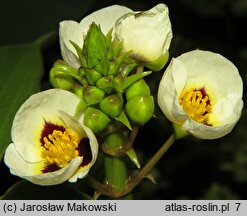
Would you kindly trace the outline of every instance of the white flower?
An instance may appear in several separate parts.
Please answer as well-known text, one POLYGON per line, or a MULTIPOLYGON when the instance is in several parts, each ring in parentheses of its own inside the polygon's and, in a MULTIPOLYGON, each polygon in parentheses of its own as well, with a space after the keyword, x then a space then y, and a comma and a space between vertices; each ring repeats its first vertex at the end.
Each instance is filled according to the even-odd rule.
POLYGON ((75 182, 79 178, 83 178, 88 172, 93 164, 95 163, 98 152, 98 145, 97 140, 92 131, 81 124, 73 117, 75 110, 80 99, 75 95, 67 91, 58 89, 53 89, 34 94, 21 106, 14 119, 12 127, 12 142, 6 150, 4 160, 6 164, 10 169, 11 173, 26 179, 36 184, 43 185, 52 185, 59 184, 65 181, 75 182))
POLYGON ((75 49, 70 42, 71 41, 75 42, 79 47, 83 47, 83 35, 85 35, 89 29, 89 26, 94 22, 100 25, 102 33, 106 34, 113 27, 117 19, 123 15, 127 13, 133 11, 126 7, 117 5, 113 5, 94 12, 83 19, 78 23, 74 21, 66 21, 60 22, 59 34, 60 38, 60 42, 61 52, 62 56, 66 63, 75 68, 77 68, 80 66, 77 54, 75 49))
POLYGON ((149 10, 142 12, 131 12, 123 16, 116 22, 114 31, 115 31, 116 38, 123 42, 123 47, 125 51, 133 50, 132 58, 133 57, 145 63, 150 63, 145 65, 146 66, 153 70, 160 70, 164 65, 167 61, 168 57, 168 50, 171 42, 172 36, 172 32, 167 5, 163 4, 159 4, 149 10))
POLYGON ((242 97, 243 85, 237 69, 229 60, 218 54, 208 51, 194 50, 173 59, 165 72, 159 86, 158 95, 158 103, 162 111, 171 122, 181 126, 183 130, 199 138, 206 139, 213 139, 221 137, 225 135, 231 131, 241 116, 241 112, 243 105, 242 97))

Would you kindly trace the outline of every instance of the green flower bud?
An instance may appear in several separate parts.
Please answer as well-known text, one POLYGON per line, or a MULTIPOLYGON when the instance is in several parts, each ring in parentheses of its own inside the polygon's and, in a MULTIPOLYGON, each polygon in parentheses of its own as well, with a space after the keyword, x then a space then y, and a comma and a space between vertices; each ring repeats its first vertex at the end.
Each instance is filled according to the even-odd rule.
POLYGON ((91 129, 94 133, 98 133, 104 130, 106 127, 110 122, 111 121, 109 117, 101 111, 97 109, 89 107, 85 110, 84 115, 84 122, 85 126, 86 126, 91 129))
POLYGON ((142 79, 138 81, 133 84, 127 89, 125 93, 126 93, 126 99, 129 100, 133 97, 137 96, 138 95, 150 95, 150 91, 149 87, 144 80, 145 79, 142 79))
POLYGON ((99 79, 103 76, 95 70, 93 69, 85 69, 85 75, 89 84, 94 85, 98 79, 99 79))
POLYGON ((84 99, 88 105, 93 105, 99 103, 103 100, 105 96, 105 92, 104 91, 100 89, 95 86, 86 85, 83 89, 83 93, 84 99))
POLYGON ((49 78, 51 85, 56 88, 60 88, 66 90, 70 90, 73 88, 74 84, 74 78, 70 75, 68 74, 76 74, 77 72, 77 70, 76 69, 71 67, 61 60, 57 60, 59 61, 56 61, 50 71, 49 78))
POLYGON ((94 23, 92 23, 85 38, 83 46, 82 52, 85 57, 88 67, 91 69, 100 63, 101 60, 107 58, 108 49, 108 45, 106 37, 102 32, 99 25, 97 25, 94 23))
POLYGON ((152 96, 144 95, 137 95, 139 96, 132 97, 126 104, 126 110, 129 117, 132 121, 141 125, 143 125, 147 122, 148 122, 151 117, 152 117, 154 110, 154 101, 152 96))
POLYGON ((123 105, 123 101, 122 100, 119 96, 115 95, 111 95, 104 98, 104 99, 99 105, 100 109, 109 116, 114 118, 115 117, 119 116, 120 112, 121 113, 123 105))
POLYGON ((101 78, 96 82, 96 86, 100 89, 104 91, 109 94, 112 90, 113 86, 112 81, 113 83, 113 76, 109 75, 107 76, 105 76, 101 78))

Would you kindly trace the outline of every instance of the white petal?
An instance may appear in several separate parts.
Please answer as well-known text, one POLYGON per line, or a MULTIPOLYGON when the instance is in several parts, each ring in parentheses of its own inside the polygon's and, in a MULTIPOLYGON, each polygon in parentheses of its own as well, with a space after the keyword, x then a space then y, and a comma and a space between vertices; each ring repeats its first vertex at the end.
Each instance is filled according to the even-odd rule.
POLYGON ((82 162, 82 157, 77 157, 72 160, 67 166, 57 171, 41 174, 37 174, 37 167, 41 167, 41 164, 34 163, 30 163, 24 160, 20 155, 13 144, 10 144, 6 150, 4 161, 9 168, 10 166, 10 170, 13 175, 16 175, 28 180, 33 183, 41 185, 54 185, 62 183, 66 181, 77 171, 79 167, 82 162))
MULTIPOLYGON (((79 167, 79 168, 73 175, 69 180, 71 182, 76 182, 78 178, 82 178, 86 176, 88 173, 90 169, 94 164, 97 158, 98 152, 98 142, 96 137, 92 131, 88 128, 82 124, 81 124, 74 118, 68 115, 64 112, 60 112, 61 117, 64 121, 68 128, 72 129, 73 130, 77 133, 80 138, 87 137, 89 138, 90 142, 90 147, 92 154, 92 159, 90 163, 83 167, 79 167)), ((82 122, 84 121, 79 121, 82 122)))
POLYGON ((213 106, 213 110, 211 115, 210 122, 215 122, 214 126, 218 126, 231 123, 235 125, 236 124, 233 122, 237 122, 239 120, 243 106, 243 102, 241 96, 233 93, 234 94, 229 94, 224 97, 220 100, 213 106))
POLYGON ((59 36, 60 44, 61 54, 65 62, 69 65, 75 68, 79 68, 80 66, 76 51, 72 45, 70 41, 77 43, 81 48, 82 44, 83 37, 82 33, 82 29, 78 22, 72 21, 64 21, 59 23, 59 36))
MULTIPOLYGON (((194 121, 192 119, 188 119, 183 125, 182 128, 194 136, 198 138, 205 139, 215 139, 220 138, 231 132, 234 127, 239 119, 239 114, 238 117, 234 119, 230 122, 228 122, 220 126, 213 127, 204 125, 194 121)), ((241 110, 242 105, 240 103, 239 109, 241 110)))
POLYGON ((241 95, 243 90, 242 85, 242 80, 239 75, 238 70, 233 63, 221 55, 213 52, 200 50, 193 50, 195 51, 188 52, 178 57, 177 60, 181 61, 188 75, 187 85, 209 85, 209 88, 213 89, 215 94, 220 98, 228 94, 232 93, 236 93, 237 95, 241 95))
POLYGON ((5 152, 4 159, 5 164, 10 168, 11 173, 18 176, 29 175, 34 175, 40 173, 40 169, 41 171, 42 169, 43 164, 42 161, 34 163, 30 163, 25 160, 18 152, 13 143, 11 143, 7 148, 5 152))
MULTIPOLYGON (((242 80, 239 74, 238 70, 233 63, 221 55, 213 52, 200 50, 193 50, 195 51, 188 52, 180 56, 176 60, 182 64, 186 74, 187 74, 186 88, 190 89, 190 87, 199 89, 205 87, 206 91, 210 98, 211 103, 213 107, 212 113, 210 116, 210 123, 216 126, 224 124, 228 121, 229 123, 229 116, 235 116, 233 115, 236 105, 237 107, 240 102, 241 104, 243 88, 242 80)), ((183 88, 176 90, 179 96, 183 88)), ((239 112, 237 118, 239 118, 241 112, 239 112)), ((179 86, 179 83, 174 85, 179 86)), ((173 73, 176 72, 174 68, 173 73)))
POLYGON ((97 11, 94 12, 88 16, 83 19, 80 23, 83 29, 83 31, 85 34, 88 30, 92 22, 96 22, 95 23, 100 25, 101 29, 104 34, 107 34, 110 29, 113 28, 114 25, 117 20, 118 19, 122 16, 127 13, 132 12, 132 10, 126 7, 118 5, 114 5, 112 6, 106 7, 97 11))
POLYGON ((151 9, 147 11, 143 12, 135 12, 127 14, 120 18, 116 23, 114 31, 116 36, 119 40, 123 40, 123 48, 127 51, 132 50, 136 58, 147 62, 151 62, 155 60, 165 53, 169 48, 172 37, 171 23, 170 22, 167 6, 163 4, 159 4, 151 9))
POLYGON ((63 121, 59 118, 59 110, 62 110, 70 115, 74 114, 76 107, 79 102, 79 98, 75 95, 67 91, 59 89, 53 89, 44 91, 31 96, 20 108, 16 114, 14 120, 12 128, 12 140, 17 150, 22 156, 27 161, 31 163, 39 161, 42 159, 40 153, 41 147, 40 142, 40 138, 41 134, 44 124, 44 120, 51 123, 60 125, 64 125, 63 121))
POLYGON ((78 135, 80 139, 83 138, 87 137, 86 132, 85 133, 84 129, 80 123, 73 117, 69 115, 63 111, 59 111, 59 114, 61 118, 65 123, 67 127, 68 128, 74 131, 78 135))
POLYGON ((213 139, 221 137, 230 132, 240 118, 243 105, 242 97, 243 85, 237 69, 231 62, 222 56, 212 52, 199 50, 195 50, 184 54, 172 60, 161 80, 158 92, 158 102, 161 109, 169 120, 177 124, 183 124, 183 129, 197 137, 205 139, 213 139), (179 104, 178 97, 184 89, 189 89, 192 88, 198 89, 205 88, 210 100, 212 107, 212 112, 209 116, 209 122, 213 126, 207 126, 194 121, 188 117, 179 104))
MULTIPOLYGON (((94 134, 90 129, 83 125, 82 126, 83 128, 86 133, 88 138, 89 138, 90 142, 90 146, 92 154, 92 161, 87 165, 83 167, 80 167, 77 171, 69 180, 71 182, 76 182, 79 177, 80 179, 86 176, 88 173, 90 169, 94 164, 96 161, 98 153, 98 143, 97 139, 94 134)), ((80 118, 83 119, 83 116, 80 118)), ((84 122, 82 121, 80 120, 80 122, 84 122)))
POLYGON ((172 59, 171 62, 165 72, 160 82, 158 90, 158 103, 160 108, 169 120, 177 124, 182 124, 185 120, 187 117, 186 113, 184 111, 181 107, 178 101, 178 97, 180 92, 181 92, 185 85, 187 80, 187 74, 181 62, 175 59, 172 59))
POLYGON ((77 68, 80 66, 78 60, 76 51, 70 42, 70 40, 74 42, 82 48, 83 44, 83 35, 86 35, 90 25, 94 22, 97 24, 100 24, 102 32, 105 34, 111 29, 118 18, 132 10, 126 7, 117 5, 113 5, 99 10, 94 12, 83 19, 78 23, 74 21, 64 21, 60 23, 59 35, 60 39, 60 44, 62 56, 65 61, 71 66, 77 68))

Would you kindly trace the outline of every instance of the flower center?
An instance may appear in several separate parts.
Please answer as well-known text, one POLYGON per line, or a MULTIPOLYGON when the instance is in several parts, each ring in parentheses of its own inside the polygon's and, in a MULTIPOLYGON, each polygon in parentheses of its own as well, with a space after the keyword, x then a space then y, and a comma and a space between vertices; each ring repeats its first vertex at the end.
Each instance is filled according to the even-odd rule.
POLYGON ((79 153, 77 149, 80 141, 78 135, 68 129, 65 129, 65 131, 53 130, 52 134, 50 134, 46 137, 43 138, 44 143, 42 152, 42 156, 44 159, 48 167, 51 165, 56 166, 60 168, 62 168, 68 164, 73 158, 79 155, 79 153))
POLYGON ((179 98, 179 102, 182 107, 189 117, 195 121, 202 123, 206 125, 210 125, 208 122, 209 114, 211 113, 212 107, 210 103, 209 97, 206 93, 205 89, 203 88, 198 90, 194 89, 185 90, 180 94, 179 98))

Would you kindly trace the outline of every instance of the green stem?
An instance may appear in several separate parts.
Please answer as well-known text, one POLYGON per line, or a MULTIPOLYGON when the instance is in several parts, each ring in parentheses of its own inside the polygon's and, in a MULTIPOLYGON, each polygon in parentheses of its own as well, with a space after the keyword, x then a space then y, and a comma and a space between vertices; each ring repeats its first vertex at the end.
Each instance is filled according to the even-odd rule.
POLYGON ((125 164, 120 158, 114 157, 107 155, 106 154, 104 159, 105 165, 105 171, 106 183, 115 191, 120 192, 124 189, 127 178, 127 169, 125 164))
MULTIPOLYGON (((116 192, 121 192, 125 187, 126 181, 128 177, 127 167, 121 158, 116 157, 105 154, 104 157, 105 176, 107 185, 111 188, 116 192)), ((117 132, 115 132, 106 136, 104 142, 103 141, 103 146, 110 148, 114 151, 114 149, 118 150, 120 146, 122 146, 128 137, 124 130, 120 130, 117 132)))
POLYGON ((139 64, 137 68, 137 69, 136 73, 139 74, 137 73, 142 73, 144 69, 144 65, 143 64, 139 64))
POLYGON ((130 180, 126 188, 124 193, 129 193, 129 191, 132 191, 134 187, 135 187, 141 182, 144 177, 148 175, 151 170, 172 145, 175 141, 176 139, 176 135, 174 134, 172 134, 168 139, 162 146, 145 165, 135 177, 130 180))
MULTIPOLYGON (((132 177, 127 180, 127 170, 125 165, 119 158, 115 158, 110 156, 105 157, 112 157, 105 160, 106 162, 105 166, 106 170, 106 175, 108 179, 108 184, 104 185, 99 182, 90 176, 87 177, 88 182, 95 190, 104 195, 117 198, 122 197, 131 193, 131 192, 142 180, 151 170, 156 164, 172 145, 176 139, 176 135, 172 134, 168 139, 146 164, 140 171, 136 176, 132 177), (117 163, 115 160, 115 159, 119 159, 117 163), (109 167, 113 165, 116 167, 109 167)), ((131 198, 130 196, 126 198, 131 198)))

